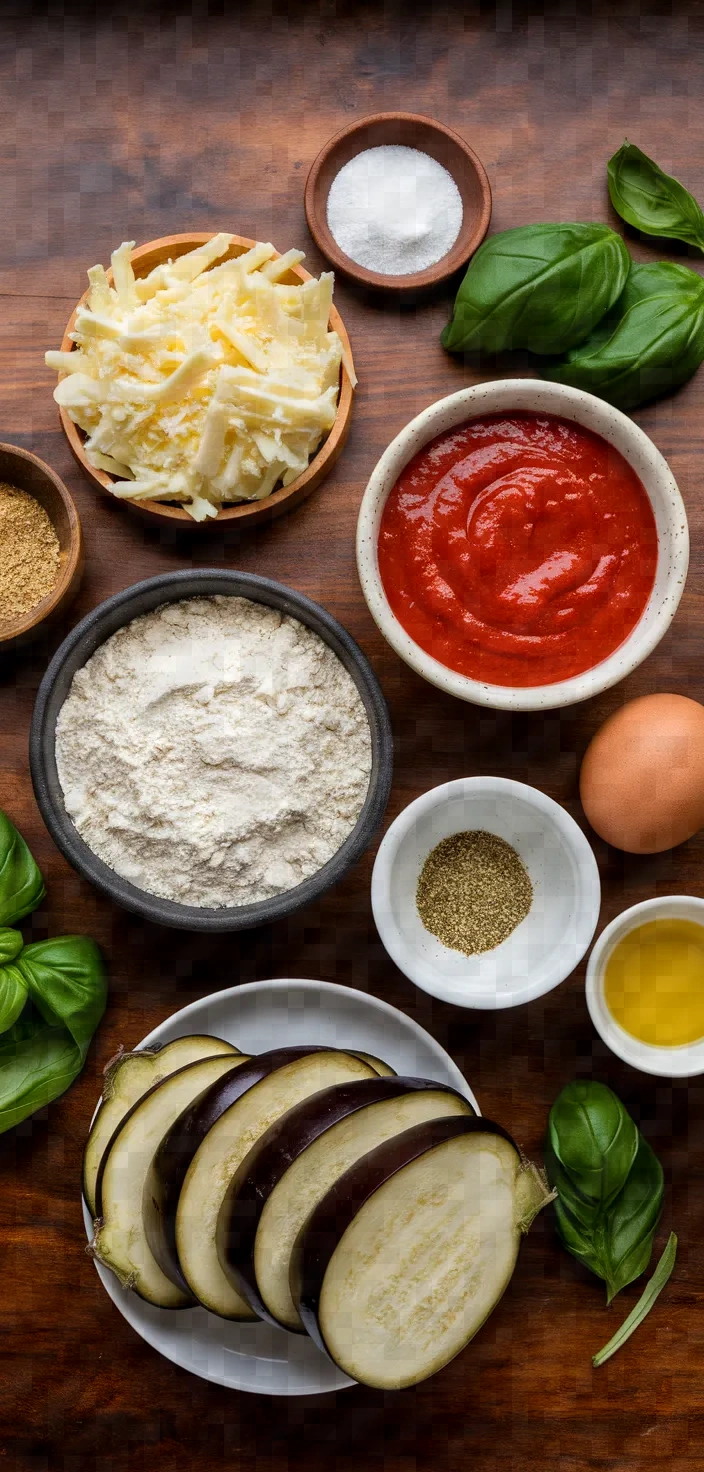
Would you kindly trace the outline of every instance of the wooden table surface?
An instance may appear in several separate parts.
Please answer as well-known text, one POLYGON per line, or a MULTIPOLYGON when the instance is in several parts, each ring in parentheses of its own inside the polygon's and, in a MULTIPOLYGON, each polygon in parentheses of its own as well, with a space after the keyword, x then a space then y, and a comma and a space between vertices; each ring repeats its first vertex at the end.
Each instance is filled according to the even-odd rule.
MULTIPOLYGON (((109 961, 111 999, 83 1074, 63 1100, 0 1139, 0 1464, 23 1472, 232 1467, 252 1472, 368 1466, 396 1472, 460 1472, 493 1468, 683 1472, 703 1465, 704 1091, 700 1082, 667 1084, 622 1067, 596 1038, 585 1007, 583 966, 551 996, 517 1010, 479 1015, 431 1002, 394 968, 376 936, 368 898, 374 847, 335 891, 288 922, 220 940, 162 930, 110 906, 62 860, 43 827, 28 778, 27 739, 35 691, 60 630, 45 645, 0 663, 0 803, 25 835, 47 879, 48 897, 26 934, 84 931, 97 937, 109 961), (321 978, 365 989, 397 1005, 430 1030, 461 1067, 483 1106, 538 1155, 550 1103, 573 1076, 600 1078, 618 1090, 664 1161, 669 1189, 657 1250, 672 1224, 681 1238, 676 1274, 644 1328, 610 1364, 595 1373, 590 1358, 639 1295, 633 1285, 607 1314, 602 1287, 559 1248, 547 1213, 532 1231, 505 1299, 473 1345, 440 1375, 413 1391, 385 1395, 357 1387, 330 1397, 277 1401, 226 1391, 180 1371, 144 1344, 112 1307, 87 1256, 79 1203, 79 1161, 104 1062, 178 1008, 219 987, 280 974, 321 978)), ((613 8, 597 3, 367 5, 340 0, 259 3, 21 4, 2 5, 3 123, 0 438, 37 451, 66 479, 81 512, 87 548, 86 580, 63 631, 105 597, 148 575, 189 565, 243 568, 284 580, 322 603, 346 625, 372 660, 391 706, 397 760, 387 822, 427 787, 463 775, 492 772, 534 784, 564 804, 583 826, 576 777, 586 743, 603 718, 631 696, 664 689, 703 698, 704 372, 674 397, 635 415, 671 464, 687 505, 693 546, 687 589, 673 627, 654 655, 621 686, 580 707, 514 719, 447 698, 411 674, 376 633, 357 584, 353 548, 356 514, 367 477, 390 438, 421 408, 474 378, 439 347, 449 296, 405 311, 337 283, 336 300, 352 339, 360 381, 349 445, 330 478, 305 505, 269 529, 222 538, 217 531, 175 539, 146 528, 126 507, 97 496, 74 466, 57 424, 43 350, 56 345, 90 266, 125 238, 142 242, 174 231, 223 229, 306 249, 311 270, 323 266, 307 234, 302 203, 306 171, 321 145, 336 129, 367 112, 403 107, 431 114, 459 130, 485 161, 494 191, 493 230, 542 219, 609 219, 605 163, 626 134, 704 198, 703 4, 632 0, 613 8)), ((636 859, 609 852, 591 835, 602 874, 602 926, 626 905, 658 893, 702 893, 702 837, 662 856, 636 859)), ((658 252, 631 238, 637 259, 656 259, 658 252)))

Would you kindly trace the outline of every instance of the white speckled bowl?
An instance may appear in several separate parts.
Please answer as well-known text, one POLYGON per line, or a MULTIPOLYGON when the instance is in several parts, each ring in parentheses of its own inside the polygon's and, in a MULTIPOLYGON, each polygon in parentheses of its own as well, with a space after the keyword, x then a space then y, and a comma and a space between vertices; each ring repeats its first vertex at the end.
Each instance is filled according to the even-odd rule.
POLYGON ((646 434, 622 412, 584 391, 540 380, 507 378, 459 391, 433 404, 413 419, 393 440, 372 472, 360 509, 357 531, 357 564, 364 597, 382 634, 400 657, 421 676, 444 691, 466 701, 497 709, 524 711, 561 707, 588 699, 624 679, 650 655, 665 634, 678 607, 686 579, 689 555, 689 538, 686 513, 680 492, 666 461, 646 434), (529 687, 511 687, 484 683, 452 671, 421 649, 399 623, 389 606, 379 572, 377 550, 380 522, 386 500, 401 471, 420 448, 445 431, 481 415, 513 410, 553 414, 574 422, 595 433, 617 449, 639 477, 653 506, 658 536, 658 560, 654 588, 641 619, 624 643, 609 657, 585 673, 553 684, 529 687))

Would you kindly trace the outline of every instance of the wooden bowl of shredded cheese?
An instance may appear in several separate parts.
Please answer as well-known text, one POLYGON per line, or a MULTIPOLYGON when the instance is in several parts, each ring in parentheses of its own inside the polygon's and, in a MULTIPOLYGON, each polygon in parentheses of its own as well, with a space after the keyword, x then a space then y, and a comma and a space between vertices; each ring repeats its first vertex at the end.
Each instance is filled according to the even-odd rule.
POLYGON ((83 569, 83 552, 81 526, 75 505, 66 487, 50 467, 29 451, 3 443, 0 447, 0 650, 21 646, 66 609, 78 591, 83 569))
POLYGON ((294 507, 314 490, 331 470, 345 443, 349 429, 355 379, 348 334, 331 300, 332 276, 315 279, 301 267, 299 250, 281 255, 271 247, 233 234, 192 233, 165 237, 134 250, 129 242, 113 253, 111 270, 95 267, 89 273, 91 285, 70 317, 59 352, 48 352, 45 361, 61 375, 55 394, 64 431, 77 463, 97 488, 120 498, 153 523, 192 524, 265 522, 294 507), (81 371, 74 368, 76 350, 80 350, 81 371))

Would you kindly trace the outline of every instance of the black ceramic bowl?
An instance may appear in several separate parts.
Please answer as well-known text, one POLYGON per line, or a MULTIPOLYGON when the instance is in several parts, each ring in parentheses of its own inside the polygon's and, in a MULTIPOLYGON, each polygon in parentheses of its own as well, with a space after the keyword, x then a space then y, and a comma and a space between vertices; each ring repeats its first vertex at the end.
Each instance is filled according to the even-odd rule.
POLYGON ((311 902, 337 882, 356 862, 368 846, 386 808, 392 778, 393 750, 389 716, 383 693, 367 659, 345 629, 324 609, 291 588, 262 577, 233 571, 203 570, 168 573, 140 582, 105 601, 78 624, 61 645, 50 664, 38 691, 30 734, 30 768, 37 804, 52 838, 73 867, 112 900, 148 919, 171 927, 211 932, 230 932, 275 921, 311 902), (308 626, 330 646, 354 680, 366 710, 371 732, 372 766, 368 792, 357 823, 341 847, 318 872, 294 888, 260 903, 215 909, 184 905, 149 894, 112 871, 83 841, 65 809, 55 758, 55 730, 58 713, 68 694, 73 676, 108 637, 133 619, 164 604, 192 597, 226 594, 268 604, 308 626))

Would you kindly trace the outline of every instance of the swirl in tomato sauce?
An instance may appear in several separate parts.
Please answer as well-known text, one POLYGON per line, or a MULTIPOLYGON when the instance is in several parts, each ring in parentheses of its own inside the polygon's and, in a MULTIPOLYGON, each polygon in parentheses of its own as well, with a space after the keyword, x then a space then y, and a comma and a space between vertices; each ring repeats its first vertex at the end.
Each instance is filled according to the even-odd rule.
POLYGON ((653 587, 657 561, 657 536, 653 511, 641 481, 619 453, 594 433, 558 417, 516 413, 486 416, 436 438, 409 462, 388 497, 381 521, 378 553, 382 582, 393 613, 418 645, 447 667, 482 682, 523 687, 553 683, 584 672, 609 656, 627 637, 643 613, 653 587))

